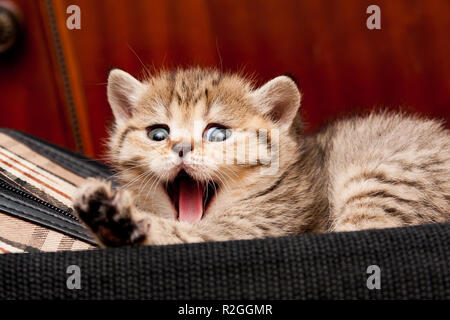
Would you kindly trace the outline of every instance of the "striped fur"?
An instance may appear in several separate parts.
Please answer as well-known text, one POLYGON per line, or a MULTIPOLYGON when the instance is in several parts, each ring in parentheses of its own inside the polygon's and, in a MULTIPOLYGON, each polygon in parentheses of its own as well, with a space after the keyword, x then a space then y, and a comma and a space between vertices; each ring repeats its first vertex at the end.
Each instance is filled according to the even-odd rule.
POLYGON ((333 205, 331 212, 332 230, 352 230, 401 226, 415 224, 449 221, 450 217, 450 140, 449 133, 439 122, 421 119, 398 114, 385 114, 381 113, 364 118, 350 119, 336 123, 331 129, 335 135, 324 139, 330 139, 330 160, 327 172, 330 177, 329 197, 333 205))
MULTIPOLYGON (((313 232, 345 231, 403 226, 415 224, 450 221, 450 135, 440 122, 399 114, 379 113, 337 121, 314 135, 301 135, 302 123, 298 113, 300 94, 294 82, 287 77, 278 77, 260 88, 254 88, 249 80, 234 74, 223 74, 214 70, 189 69, 157 74, 142 82, 119 70, 113 71, 109 77, 108 95, 116 120, 110 136, 110 157, 117 169, 124 191, 120 197, 124 202, 132 204, 122 211, 115 220, 140 222, 145 220, 149 228, 144 237, 133 234, 145 244, 162 244, 254 238, 313 232), (174 218, 174 211, 164 191, 164 184, 175 176, 172 145, 185 140, 194 141, 191 156, 198 160, 192 174, 199 180, 214 179, 219 182, 219 190, 203 219, 196 223, 177 222, 174 218), (192 123, 197 120, 203 124, 218 123, 231 128, 236 136, 248 138, 253 129, 278 129, 279 140, 269 134, 265 149, 279 152, 279 168, 274 174, 261 174, 262 162, 240 163, 237 155, 232 164, 219 163, 217 158, 221 153, 220 144, 196 144, 201 137, 192 123), (146 128, 154 124, 164 124, 171 128, 170 137, 163 143, 151 143, 146 136, 146 128)), ((75 208, 85 208, 88 214, 98 214, 86 205, 92 194, 99 194, 95 189, 112 187, 104 182, 91 180, 75 196, 75 208)), ((115 191, 111 189, 103 192, 108 195, 107 203, 114 203, 115 191)), ((255 158, 255 148, 248 148, 243 156, 247 159, 255 158)), ((129 238, 122 243, 130 243, 129 238)))

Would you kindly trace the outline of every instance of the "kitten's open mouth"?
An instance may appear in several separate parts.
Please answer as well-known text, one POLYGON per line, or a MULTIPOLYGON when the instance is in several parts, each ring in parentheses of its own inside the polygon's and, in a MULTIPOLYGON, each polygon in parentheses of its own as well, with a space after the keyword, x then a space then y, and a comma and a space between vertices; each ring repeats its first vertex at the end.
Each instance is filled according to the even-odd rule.
POLYGON ((212 181, 207 183, 195 180, 189 175, 185 171, 181 171, 174 180, 168 183, 166 187, 167 192, 177 213, 177 218, 179 221, 194 222, 201 220, 205 213, 218 188, 218 184, 212 181))

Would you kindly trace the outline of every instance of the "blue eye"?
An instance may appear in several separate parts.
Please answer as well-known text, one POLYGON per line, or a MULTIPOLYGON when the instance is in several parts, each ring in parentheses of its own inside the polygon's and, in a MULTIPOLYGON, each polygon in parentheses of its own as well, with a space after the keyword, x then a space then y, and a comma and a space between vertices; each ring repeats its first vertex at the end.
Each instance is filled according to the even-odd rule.
POLYGON ((232 130, 221 127, 210 127, 210 128, 206 130, 204 135, 204 139, 213 142, 221 142, 227 139, 231 135, 231 131, 232 130))
POLYGON ((162 141, 166 139, 169 135, 169 131, 167 128, 161 127, 154 127, 149 129, 148 134, 147 134, 149 138, 155 141, 162 141))

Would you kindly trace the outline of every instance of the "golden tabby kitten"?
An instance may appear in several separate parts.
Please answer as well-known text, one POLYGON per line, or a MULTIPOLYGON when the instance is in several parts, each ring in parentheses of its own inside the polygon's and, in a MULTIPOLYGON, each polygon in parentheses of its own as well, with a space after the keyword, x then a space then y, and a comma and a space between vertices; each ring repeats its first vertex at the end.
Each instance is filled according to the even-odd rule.
POLYGON ((116 120, 109 141, 110 158, 118 172, 121 188, 114 189, 109 182, 90 178, 74 196, 74 207, 81 220, 89 227, 103 246, 143 244, 166 244, 279 236, 309 232, 347 231, 375 228, 397 227, 423 223, 450 221, 450 134, 439 122, 395 114, 384 113, 338 121, 314 135, 302 135, 302 123, 298 113, 301 95, 294 81, 285 76, 278 77, 255 89, 249 81, 235 74, 224 74, 214 70, 192 69, 160 73, 140 82, 127 73, 116 69, 110 73, 108 81, 108 98, 116 120))

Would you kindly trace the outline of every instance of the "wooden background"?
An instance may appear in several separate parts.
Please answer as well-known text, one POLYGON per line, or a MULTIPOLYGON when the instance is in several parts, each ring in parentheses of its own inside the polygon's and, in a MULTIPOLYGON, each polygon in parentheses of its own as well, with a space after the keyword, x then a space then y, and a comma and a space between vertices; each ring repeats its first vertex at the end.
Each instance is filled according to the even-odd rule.
POLYGON ((351 111, 381 106, 395 109, 400 107, 426 115, 450 120, 450 0, 388 0, 384 1, 346 0, 244 0, 95 0, 14 0, 24 15, 24 35, 21 43, 13 53, 0 56, 0 126, 19 129, 64 146, 98 157, 102 156, 106 125, 112 116, 106 101, 105 82, 110 67, 119 67, 139 77, 145 63, 152 68, 196 65, 221 67, 225 70, 242 70, 257 75, 259 84, 285 72, 294 73, 303 94, 302 110, 311 131, 337 116, 351 111), (76 4, 81 8, 81 30, 68 30, 65 26, 67 5, 76 4), (381 7, 381 30, 367 30, 366 25, 366 7, 375 3, 381 7))

